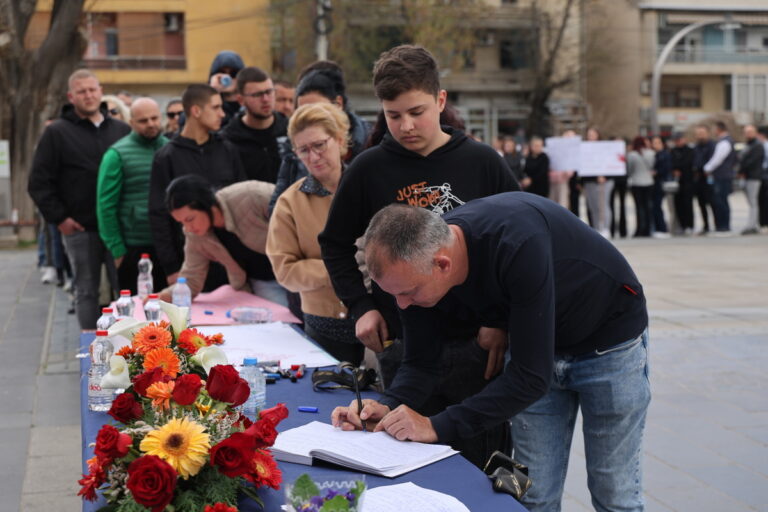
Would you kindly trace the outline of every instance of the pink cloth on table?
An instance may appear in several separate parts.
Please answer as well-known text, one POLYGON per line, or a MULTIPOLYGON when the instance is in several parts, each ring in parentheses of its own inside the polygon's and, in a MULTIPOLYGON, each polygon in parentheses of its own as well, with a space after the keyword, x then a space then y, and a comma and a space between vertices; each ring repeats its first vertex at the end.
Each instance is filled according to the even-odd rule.
POLYGON ((247 292, 239 291, 226 284, 211 292, 201 293, 192 302, 191 323, 195 325, 231 325, 236 323, 226 316, 227 311, 239 306, 261 307, 269 309, 272 313, 272 320, 291 323, 300 323, 299 319, 294 316, 287 307, 275 303, 247 292), (213 314, 205 314, 205 310, 210 312, 213 314))

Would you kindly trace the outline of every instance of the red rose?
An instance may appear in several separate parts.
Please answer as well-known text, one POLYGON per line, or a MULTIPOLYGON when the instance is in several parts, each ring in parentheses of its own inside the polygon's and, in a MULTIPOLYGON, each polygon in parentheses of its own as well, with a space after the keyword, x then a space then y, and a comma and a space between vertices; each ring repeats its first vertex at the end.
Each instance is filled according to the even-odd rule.
POLYGON ((206 385, 206 389, 211 397, 219 401, 228 403, 235 407, 241 405, 246 401, 250 394, 250 389, 248 383, 240 377, 236 369, 231 365, 218 365, 211 368, 206 385))
POLYGON ((257 449, 265 448, 273 445, 277 436, 277 432, 274 425, 269 420, 261 419, 250 426, 244 433, 254 437, 257 449))
POLYGON ((140 403, 135 398, 133 394, 129 393, 122 393, 114 400, 108 413, 111 416, 116 420, 122 423, 126 424, 133 420, 141 418, 143 415, 143 409, 140 403))
POLYGON ((210 450, 210 456, 211 464, 217 467, 220 472, 228 477, 233 478, 249 473, 252 469, 253 465, 253 458, 255 450, 255 442, 254 437, 243 433, 234 433, 229 438, 225 439, 214 446, 210 450))
POLYGON ((151 370, 146 371, 132 379, 134 391, 143 397, 147 397, 146 391, 150 386, 156 382, 163 381, 167 382, 171 378, 164 376, 162 367, 156 367, 151 370))
POLYGON ((180 405, 185 406, 194 403, 202 386, 202 380, 197 374, 185 374, 176 379, 174 389, 172 393, 172 399, 180 405))
POLYGON ((123 434, 116 427, 109 425, 104 425, 97 434, 94 452, 101 460, 114 460, 122 457, 126 455, 132 443, 132 438, 127 434, 123 434))
POLYGON ((262 410, 259 415, 259 419, 267 420, 272 423, 272 425, 276 427, 282 420, 288 417, 289 412, 287 408, 284 403, 278 403, 277 405, 271 408, 262 410))
POLYGON ((128 468, 128 478, 126 484, 127 488, 131 491, 133 498, 138 504, 151 508, 152 512, 161 512, 172 501, 177 481, 177 474, 171 465, 155 455, 145 455, 133 461, 128 468))
POLYGON ((206 505, 203 512, 238 512, 238 509, 236 507, 232 507, 224 503, 219 502, 213 505, 206 505))

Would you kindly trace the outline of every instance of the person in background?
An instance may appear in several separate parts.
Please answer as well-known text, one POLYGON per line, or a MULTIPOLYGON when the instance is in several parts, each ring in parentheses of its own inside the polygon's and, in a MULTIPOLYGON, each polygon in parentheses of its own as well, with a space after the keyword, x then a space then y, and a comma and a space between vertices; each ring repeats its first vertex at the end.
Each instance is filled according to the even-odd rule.
POLYGON ((631 148, 627 155, 627 172, 628 184, 632 193, 636 209, 636 230, 633 237, 650 237, 651 229, 653 206, 653 200, 652 195, 653 187, 652 158, 648 158, 648 154, 644 137, 637 136, 633 139, 631 148))
POLYGON ((131 133, 114 143, 106 152, 101 161, 98 174, 96 211, 101 239, 114 258, 119 289, 130 289, 133 295, 137 293, 138 262, 143 253, 148 253, 153 261, 153 281, 156 288, 165 287, 165 277, 162 266, 158 264, 151 231, 147 206, 149 197, 150 177, 154 154, 169 141, 162 133, 162 120, 159 106, 153 99, 144 97, 134 101, 131 110, 131 133))
POLYGON ((130 92, 126 90, 120 90, 116 95, 123 103, 126 107, 130 109, 134 100, 134 95, 130 92))
POLYGON ((80 69, 69 76, 67 97, 70 103, 63 107, 61 116, 46 128, 36 148, 28 184, 28 192, 48 222, 56 224, 63 237, 63 241, 73 272, 73 285, 75 292, 75 307, 80 329, 95 329, 99 315, 99 293, 102 263, 106 265, 110 282, 116 286, 114 262, 99 236, 96 212, 96 190, 99 165, 105 149, 131 131, 129 125, 110 117, 106 109, 102 107, 102 89, 96 76, 90 70, 80 69))
MULTIPOLYGON (((569 181, 573 174, 575 174, 575 170, 571 169, 558 169, 550 168, 549 173, 549 199, 557 203, 566 208, 569 208, 569 202, 570 198, 569 181)), ((561 136, 567 138, 576 137, 576 131, 569 129, 563 132, 561 136)))
MULTIPOLYGON (((589 217, 591 227, 597 231, 606 238, 610 237, 610 219, 612 218, 611 203, 610 199, 612 195, 614 184, 614 180, 601 175, 602 176, 586 176, 581 178, 584 190, 589 217)), ((597 128, 591 127, 587 130, 586 137, 586 141, 600 141, 600 134, 597 128)), ((585 171, 589 169, 580 169, 580 171, 585 171)))
POLYGON ((164 135, 168 138, 174 137, 179 130, 179 121, 183 112, 183 106, 181 98, 175 98, 168 102, 165 109, 166 122, 164 135))
POLYGON ((529 152, 525 160, 525 164, 523 172, 524 177, 521 184, 525 191, 545 197, 549 197, 549 188, 550 184, 549 175, 549 157, 544 151, 544 142, 541 137, 535 136, 530 139, 529 146, 529 152))
MULTIPOLYGON (((181 132, 155 154, 152 166, 149 194, 149 216, 153 240, 158 256, 158 262, 163 268, 169 283, 175 283, 184 257, 184 238, 180 228, 170 215, 165 205, 166 188, 174 178, 189 174, 203 175, 214 187, 223 187, 246 179, 237 149, 218 134, 224 114, 221 97, 214 88, 206 84, 191 84, 185 91, 182 98, 186 120, 181 132)), ((204 291, 210 291, 227 282, 226 274, 220 265, 211 265, 211 274, 204 291)))
POLYGON ((709 211, 712 207, 712 187, 707 181, 707 177, 704 171, 704 166, 711 158, 714 152, 715 145, 710 136, 710 129, 705 125, 698 125, 695 129, 696 144, 693 149, 693 167, 695 183, 695 193, 699 207, 703 223, 702 230, 697 234, 706 235, 710 230, 709 211))
POLYGON ((651 140, 652 148, 655 152, 653 170, 654 181, 653 190, 653 223, 654 227, 653 234, 653 238, 669 238, 668 226, 664 216, 663 205, 665 194, 663 187, 664 183, 673 179, 672 172, 672 161, 670 153, 667 149, 665 140, 659 136, 653 136, 651 140))
POLYGON ((732 191, 737 155, 733 149, 733 142, 724 122, 719 121, 714 124, 717 141, 712 157, 705 163, 703 168, 707 181, 712 187, 712 205, 715 221, 715 235, 724 236, 730 236, 730 223, 731 211, 728 197, 732 191))
MULTIPOLYGON (((627 229, 626 202, 626 198, 628 190, 627 175, 613 176, 614 185, 610 200, 611 206, 611 210, 610 231, 611 237, 619 236, 624 239, 628 233, 627 229)), ((629 142, 625 140, 625 144, 628 146, 629 142)), ((618 137, 613 140, 621 140, 618 137)))
POLYGON ((494 137, 491 145, 492 145, 493 149, 502 157, 504 156, 504 152, 503 147, 504 139, 502 135, 497 135, 499 136, 494 137))
POLYGON ((672 171, 673 175, 678 182, 679 187, 674 199, 675 210, 681 232, 685 235, 691 235, 693 232, 694 223, 693 200, 695 188, 693 167, 694 151, 688 144, 685 134, 681 132, 674 135, 674 146, 670 152, 672 160, 672 171))
POLYGON ((226 126, 233 117, 240 111, 241 105, 237 98, 237 82, 236 78, 239 71, 245 67, 245 65, 240 55, 233 51, 225 50, 218 53, 212 62, 209 73, 209 80, 208 84, 216 90, 221 96, 224 115, 221 122, 221 127, 226 126))
POLYGON ((344 112, 336 105, 323 102, 301 106, 291 118, 288 131, 295 152, 309 171, 309 175, 292 184, 278 199, 271 217, 266 249, 278 282, 293 293, 300 293, 305 332, 335 358, 360 366, 365 348, 355 337, 355 321, 348 315, 348 311, 333 290, 328 273, 323 263, 317 237, 325 225, 332 199, 342 175, 344 154, 348 151, 349 121, 344 112))
MULTIPOLYGON (((187 279, 193 298, 202 291, 210 263, 218 262, 225 268, 228 284, 238 290, 252 291, 261 268, 252 269, 255 254, 264 254, 269 220, 267 208, 274 184, 253 180, 240 182, 215 191, 210 183, 202 176, 193 174, 178 177, 171 182, 166 191, 166 207, 174 221, 182 225, 185 234, 184 257, 179 274, 187 279)), ((170 302, 172 294, 172 285, 159 292, 159 299, 170 302)))
POLYGON ((762 228, 768 228, 768 126, 761 126, 758 131, 758 138, 763 145, 765 156, 763 163, 763 172, 761 176, 761 184, 758 197, 759 211, 759 223, 762 228))
POLYGON ((517 149, 517 144, 514 138, 509 136, 504 138, 503 146, 502 146, 504 159, 509 167, 512 174, 516 181, 520 182, 523 178, 523 170, 524 160, 521 154, 517 149))
POLYGON ((275 94, 275 110, 290 118, 295 109, 295 87, 287 81, 281 80, 274 80, 275 94))
POLYGON ((749 210, 747 223, 741 233, 743 235, 759 234, 759 211, 758 198, 763 170, 763 165, 765 157, 765 149, 762 143, 757 137, 757 128, 753 125, 747 125, 742 129, 747 146, 742 150, 740 157, 739 176, 746 181, 744 191, 746 195, 749 206, 749 210))
POLYGON ((101 100, 106 103, 109 116, 113 118, 129 124, 130 118, 130 113, 129 109, 123 101, 118 96, 112 95, 104 95, 101 100))

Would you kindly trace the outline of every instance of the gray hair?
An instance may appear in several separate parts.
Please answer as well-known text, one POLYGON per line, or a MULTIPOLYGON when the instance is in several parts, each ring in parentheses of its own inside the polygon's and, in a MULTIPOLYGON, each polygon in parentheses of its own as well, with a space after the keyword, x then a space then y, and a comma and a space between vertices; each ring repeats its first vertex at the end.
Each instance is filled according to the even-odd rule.
POLYGON ((447 223, 437 214, 420 207, 392 204, 379 211, 372 219, 364 236, 366 263, 370 274, 374 279, 381 277, 384 263, 393 263, 397 261, 404 261, 413 265, 418 272, 425 274, 431 273, 432 258, 439 249, 452 243, 453 235, 447 223))

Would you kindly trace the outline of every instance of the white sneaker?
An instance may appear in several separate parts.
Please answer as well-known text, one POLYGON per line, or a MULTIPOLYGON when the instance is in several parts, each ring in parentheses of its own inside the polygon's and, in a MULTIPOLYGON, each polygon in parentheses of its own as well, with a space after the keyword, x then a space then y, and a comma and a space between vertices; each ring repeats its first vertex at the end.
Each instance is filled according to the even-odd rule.
POLYGON ((67 278, 63 287, 63 291, 68 292, 70 292, 72 289, 72 285, 73 283, 71 278, 67 278))
POLYGON ((667 239, 671 238, 671 235, 667 232, 654 232, 652 236, 653 238, 660 239, 667 239))
POLYGON ((57 279, 57 275, 55 267, 45 266, 42 274, 41 281, 43 284, 51 284, 57 279))
POLYGON ((709 233, 709 236, 717 238, 725 238, 733 236, 733 233, 730 231, 714 231, 709 233))

